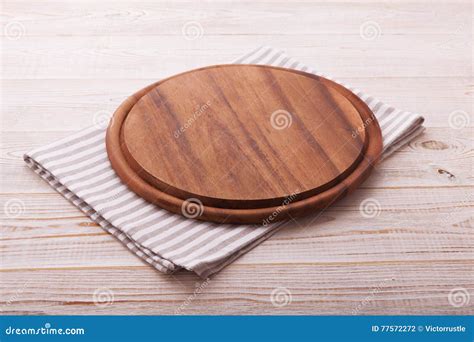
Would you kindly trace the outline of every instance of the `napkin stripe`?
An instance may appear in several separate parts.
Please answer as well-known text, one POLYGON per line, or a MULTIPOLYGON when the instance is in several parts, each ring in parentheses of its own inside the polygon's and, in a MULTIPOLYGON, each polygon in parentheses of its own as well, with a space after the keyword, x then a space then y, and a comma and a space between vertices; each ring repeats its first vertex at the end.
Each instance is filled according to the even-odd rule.
MULTIPOLYGON (((284 223, 263 226, 243 225, 239 226, 195 221, 159 208, 147 202, 129 190, 114 172, 108 159, 105 146, 105 128, 93 126, 46 146, 34 150, 24 156, 27 164, 53 187, 107 231, 118 239, 134 253, 160 271, 168 273, 181 268, 192 270, 204 278, 217 271, 276 232, 284 223)), ((408 112, 401 112, 358 90, 344 85, 365 101, 372 110, 379 121, 382 131, 385 155, 394 150, 388 147, 395 142, 402 144, 410 133, 421 132, 420 126, 423 119, 418 115, 408 112), (418 124, 418 130, 412 128, 418 124)), ((263 46, 238 59, 233 63, 250 64, 265 64, 296 69, 308 72, 331 79, 327 76, 317 72, 278 50, 263 46)))
POLYGON ((109 224, 106 220, 102 218, 90 207, 66 188, 61 185, 54 176, 50 174, 28 156, 25 156, 25 161, 29 167, 62 195, 73 203, 77 207, 89 216, 105 230, 119 240, 134 253, 138 256, 161 272, 168 273, 172 272, 176 270, 176 266, 172 263, 146 250, 122 233, 116 228, 109 224))

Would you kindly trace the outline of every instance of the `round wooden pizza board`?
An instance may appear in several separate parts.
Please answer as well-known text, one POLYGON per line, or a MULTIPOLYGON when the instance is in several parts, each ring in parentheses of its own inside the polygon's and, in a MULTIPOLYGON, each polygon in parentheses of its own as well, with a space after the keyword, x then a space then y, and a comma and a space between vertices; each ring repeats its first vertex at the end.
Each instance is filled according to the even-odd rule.
POLYGON ((268 224, 283 219, 310 213, 324 208, 353 190, 368 176, 382 151, 381 131, 373 114, 366 104, 346 88, 327 79, 296 70, 258 65, 216 65, 186 72, 155 83, 141 90, 126 100, 115 112, 107 131, 107 152, 113 168, 125 184, 138 195, 163 208, 190 218, 219 222, 268 224))

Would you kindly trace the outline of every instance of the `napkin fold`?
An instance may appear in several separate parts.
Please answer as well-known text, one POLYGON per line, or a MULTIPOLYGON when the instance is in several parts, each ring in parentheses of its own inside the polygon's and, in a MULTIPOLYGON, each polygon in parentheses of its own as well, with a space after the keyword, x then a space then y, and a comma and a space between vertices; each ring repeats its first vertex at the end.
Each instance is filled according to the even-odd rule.
MULTIPOLYGON (((34 150, 24 155, 24 159, 28 166, 68 200, 81 210, 106 231, 113 235, 134 253, 161 272, 170 273, 182 268, 196 273, 202 277, 206 277, 218 271, 272 235, 281 227, 283 223, 276 223, 264 226, 219 224, 197 221, 164 210, 144 200, 128 189, 116 175, 109 162, 106 151, 105 140, 106 128, 93 126, 60 140, 34 150)), ((384 157, 388 155, 423 131, 423 117, 417 114, 400 110, 386 104, 354 88, 344 85, 351 90, 365 102, 374 113, 382 130, 384 157)), ((233 62, 237 64, 260 64, 284 67, 304 71, 325 77, 341 83, 306 66, 279 50, 264 46, 256 49, 233 62)))

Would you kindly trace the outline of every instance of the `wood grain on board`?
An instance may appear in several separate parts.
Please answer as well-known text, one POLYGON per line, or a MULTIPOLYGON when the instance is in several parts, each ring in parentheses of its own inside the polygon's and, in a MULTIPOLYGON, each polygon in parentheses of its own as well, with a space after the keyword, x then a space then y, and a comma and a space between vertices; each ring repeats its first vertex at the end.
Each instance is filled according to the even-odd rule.
POLYGON ((259 223, 279 209, 278 219, 301 216, 325 207, 353 190, 369 175, 381 153, 382 141, 380 129, 369 108, 347 89, 327 79, 306 73, 282 68, 253 65, 218 65, 190 71, 158 82, 143 89, 124 102, 115 113, 107 134, 107 151, 113 167, 129 188, 148 200, 181 215, 183 202, 196 198, 204 204, 199 219, 220 222, 245 223, 259 223))

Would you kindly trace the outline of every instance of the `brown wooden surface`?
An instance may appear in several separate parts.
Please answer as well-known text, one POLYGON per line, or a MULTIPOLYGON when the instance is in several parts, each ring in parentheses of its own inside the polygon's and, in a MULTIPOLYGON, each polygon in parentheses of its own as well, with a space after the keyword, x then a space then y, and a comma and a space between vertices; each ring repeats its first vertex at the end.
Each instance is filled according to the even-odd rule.
POLYGON ((382 148, 380 130, 367 106, 346 89, 326 79, 302 72, 274 67, 251 65, 219 65, 186 72, 146 87, 126 101, 116 112, 108 131, 107 148, 113 167, 133 191, 167 209, 180 214, 183 202, 195 197, 203 202, 203 213, 199 219, 221 222, 245 222, 260 223, 278 209, 280 220, 288 213, 295 217, 327 206, 356 186, 368 175, 382 148))

